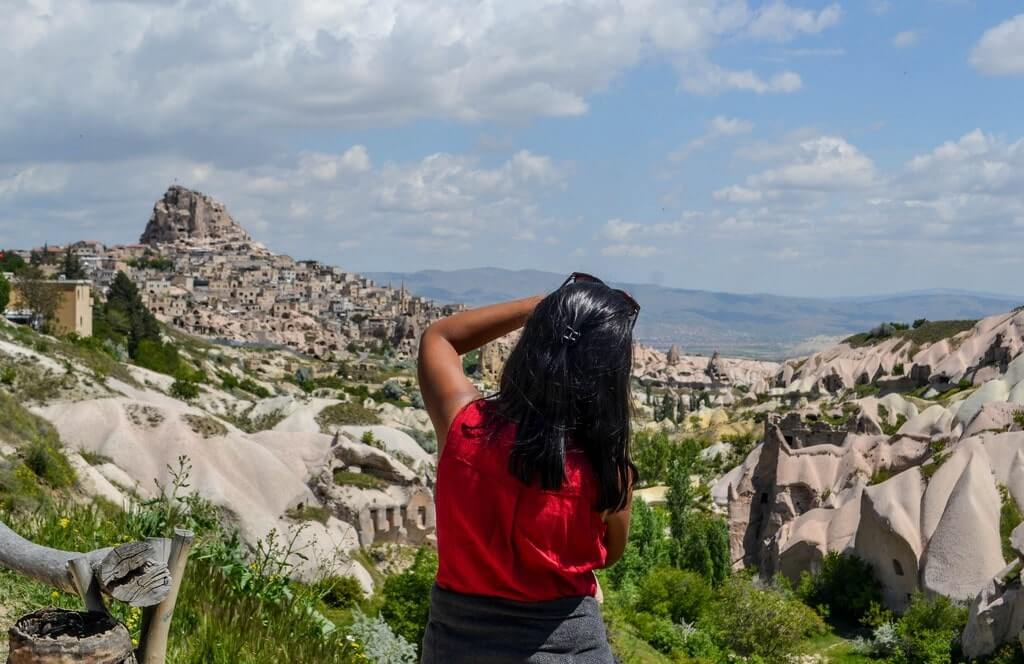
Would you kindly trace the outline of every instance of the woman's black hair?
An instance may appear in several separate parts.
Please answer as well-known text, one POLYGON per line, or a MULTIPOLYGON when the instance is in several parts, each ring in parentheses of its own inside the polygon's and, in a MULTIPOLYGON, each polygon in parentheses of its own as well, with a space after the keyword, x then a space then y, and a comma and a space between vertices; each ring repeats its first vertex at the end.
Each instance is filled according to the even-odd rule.
POLYGON ((630 486, 637 480, 637 470, 630 457, 631 377, 633 354, 632 332, 636 309, 622 294, 601 283, 577 281, 566 285, 544 298, 534 309, 503 368, 498 392, 487 398, 485 428, 495 430, 493 417, 516 424, 516 438, 509 460, 509 471, 526 485, 538 481, 542 489, 559 489, 565 480, 565 452, 570 441, 583 449, 596 476, 598 486, 597 511, 620 510, 627 505, 630 486))

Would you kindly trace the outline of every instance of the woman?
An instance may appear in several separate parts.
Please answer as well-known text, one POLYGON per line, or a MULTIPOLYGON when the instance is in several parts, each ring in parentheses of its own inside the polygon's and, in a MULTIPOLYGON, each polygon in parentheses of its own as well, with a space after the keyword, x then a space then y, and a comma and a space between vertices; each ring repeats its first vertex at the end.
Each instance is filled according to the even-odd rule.
POLYGON ((599 591, 593 570, 613 564, 623 555, 629 528, 631 488, 638 475, 629 455, 631 397, 632 331, 640 308, 632 297, 587 274, 575 273, 554 293, 470 310, 433 323, 422 335, 419 354, 419 384, 439 442, 439 462, 435 494, 439 565, 423 647, 422 663, 549 663, 604 664, 613 662, 595 594, 599 591), (460 356, 523 326, 522 334, 503 368, 498 393, 484 399, 464 374, 460 356))

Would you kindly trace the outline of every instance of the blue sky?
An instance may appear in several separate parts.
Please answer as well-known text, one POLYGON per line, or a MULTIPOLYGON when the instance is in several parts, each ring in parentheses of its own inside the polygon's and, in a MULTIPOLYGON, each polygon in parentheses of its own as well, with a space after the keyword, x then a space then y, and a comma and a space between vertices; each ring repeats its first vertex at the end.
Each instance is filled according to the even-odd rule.
POLYGON ((734 0, 427 1, 365 0, 358 2, 12 0, 0 40, 0 245, 20 247, 86 238, 129 243, 140 234, 153 203, 172 181, 191 186, 224 201, 237 220, 272 249, 365 271, 491 266, 569 271, 580 268, 617 279, 714 290, 810 295, 853 295, 940 287, 1018 293, 1024 223, 1024 18, 1020 3, 923 0, 916 2, 746 2, 734 0))

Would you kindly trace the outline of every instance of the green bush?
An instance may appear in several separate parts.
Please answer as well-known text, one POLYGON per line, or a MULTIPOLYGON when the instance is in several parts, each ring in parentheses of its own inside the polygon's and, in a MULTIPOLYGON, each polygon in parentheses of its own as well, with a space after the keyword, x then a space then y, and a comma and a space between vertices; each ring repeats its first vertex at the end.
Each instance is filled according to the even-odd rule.
POLYGON ((641 611, 634 614, 631 618, 631 623, 636 629, 638 636, 658 651, 667 654, 682 650, 686 644, 682 631, 679 627, 667 618, 641 611))
POLYGON ((1024 521, 1024 517, 1015 500, 1006 487, 1000 485, 999 490, 1001 498, 1000 525, 1000 535, 1004 560, 1014 560, 1018 555, 1010 545, 1010 536, 1013 530, 1024 521))
POLYGON ((900 643, 891 659, 894 664, 943 664, 953 661, 954 650, 959 636, 965 626, 967 618, 967 610, 943 596, 927 598, 920 594, 915 594, 908 608, 896 625, 896 630, 900 643))
POLYGON ((75 482, 75 474, 67 459, 59 448, 40 439, 31 443, 24 451, 24 463, 36 475, 50 486, 54 488, 64 488, 72 486, 75 482))
POLYGON ((200 391, 199 386, 194 382, 187 380, 179 380, 174 381, 170 388, 170 395, 176 398, 187 401, 191 401, 199 397, 200 391))
POLYGON ((797 596, 812 608, 825 607, 827 616, 834 620, 849 623, 860 623, 872 605, 881 603, 881 586, 876 578, 870 564, 857 557, 842 555, 836 552, 829 552, 824 558, 820 569, 814 575, 807 572, 802 575, 796 590, 797 596))
POLYGON ((0 383, 10 386, 14 384, 17 378, 17 370, 9 366, 0 370, 0 383))
POLYGON ((172 344, 147 338, 139 341, 133 358, 136 364, 142 367, 171 376, 176 376, 181 366, 181 359, 177 350, 172 344))
POLYGON ((827 630, 819 615, 800 601, 777 589, 769 587, 759 588, 752 579, 738 575, 729 578, 720 588, 717 600, 713 604, 709 612, 709 620, 719 641, 741 655, 761 657, 770 662, 779 662, 795 651, 802 640, 808 637, 824 634, 827 630))
POLYGON ((383 599, 381 614, 394 631, 410 643, 421 644, 429 614, 430 596, 438 566, 437 555, 433 550, 425 547, 418 550, 412 566, 400 574, 386 578, 381 592, 383 599))
POLYGON ((660 567, 652 570, 641 580, 637 591, 635 605, 635 609, 668 619, 671 623, 679 623, 684 620, 689 623, 697 621, 705 612, 712 602, 713 592, 707 581, 695 572, 665 567, 660 567))
POLYGON ((349 630, 354 639, 363 646, 366 661, 376 664, 417 664, 417 647, 395 631, 381 616, 370 618, 357 608, 353 613, 353 623, 349 630))
POLYGON ((324 603, 331 608, 350 608, 364 599, 364 592, 358 580, 352 576, 332 576, 321 581, 319 585, 324 603))

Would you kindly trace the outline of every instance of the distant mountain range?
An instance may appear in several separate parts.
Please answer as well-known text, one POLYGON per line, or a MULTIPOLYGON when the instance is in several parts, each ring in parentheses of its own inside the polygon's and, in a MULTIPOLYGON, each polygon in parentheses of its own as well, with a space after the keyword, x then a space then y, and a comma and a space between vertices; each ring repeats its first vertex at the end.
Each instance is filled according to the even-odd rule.
MULTIPOLYGON (((724 355, 778 359, 808 353, 856 332, 864 331, 884 321, 975 319, 1006 311, 1024 303, 1024 297, 941 289, 873 296, 810 298, 757 294, 746 295, 674 288, 650 284, 613 283, 629 291, 643 306, 636 330, 640 341, 663 349, 676 342, 686 353, 708 353, 719 349, 724 355)), ((564 275, 536 270, 508 270, 496 268, 477 268, 450 271, 430 270, 409 273, 373 272, 365 274, 379 283, 404 283, 412 293, 447 303, 461 302, 473 306, 549 291, 564 281, 564 275)))

